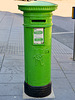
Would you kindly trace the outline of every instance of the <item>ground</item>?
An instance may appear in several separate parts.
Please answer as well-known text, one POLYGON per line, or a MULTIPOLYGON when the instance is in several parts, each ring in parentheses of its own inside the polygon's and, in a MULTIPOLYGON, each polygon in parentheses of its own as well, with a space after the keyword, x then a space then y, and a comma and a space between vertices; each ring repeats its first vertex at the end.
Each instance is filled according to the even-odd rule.
MULTIPOLYGON (((23 34, 24 34, 23 29, 23 19, 22 14, 18 14, 7 12, 1 12, 0 10, 0 100, 23 100, 22 96, 23 94, 22 90, 23 91, 22 87, 24 82, 24 46, 23 46, 24 41, 23 34)), ((75 98, 75 60, 74 62, 72 58, 73 56, 73 22, 74 20, 69 17, 65 17, 53 16, 53 23, 52 40, 52 50, 51 67, 51 76, 53 87, 54 93, 56 98, 53 100, 74 100, 75 98)), ((49 100, 47 99, 42 99, 45 100, 49 100)))

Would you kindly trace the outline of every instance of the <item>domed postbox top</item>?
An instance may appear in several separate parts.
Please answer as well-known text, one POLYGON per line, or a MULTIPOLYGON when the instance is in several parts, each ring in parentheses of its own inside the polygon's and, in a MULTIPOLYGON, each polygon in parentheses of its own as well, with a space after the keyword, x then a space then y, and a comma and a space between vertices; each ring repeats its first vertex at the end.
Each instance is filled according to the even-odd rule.
POLYGON ((52 12, 53 11, 57 8, 57 4, 52 3, 43 1, 33 1, 29 2, 23 5, 18 5, 18 9, 20 9, 22 11, 48 11, 52 12))

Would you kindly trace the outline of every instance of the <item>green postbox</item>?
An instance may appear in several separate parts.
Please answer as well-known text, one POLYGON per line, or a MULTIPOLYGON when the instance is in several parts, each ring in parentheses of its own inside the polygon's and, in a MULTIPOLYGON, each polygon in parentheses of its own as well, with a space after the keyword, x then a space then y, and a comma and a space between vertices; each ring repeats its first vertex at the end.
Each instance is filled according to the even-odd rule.
POLYGON ((52 11, 54 11, 57 7, 57 5, 49 2, 41 1, 33 1, 35 2, 30 2, 24 5, 18 5, 18 10, 19 8, 22 12, 23 10, 24 22, 24 50, 25 66, 25 77, 24 88, 24 92, 28 95, 34 97, 43 97, 48 96, 51 92, 51 40, 52 24, 52 11))

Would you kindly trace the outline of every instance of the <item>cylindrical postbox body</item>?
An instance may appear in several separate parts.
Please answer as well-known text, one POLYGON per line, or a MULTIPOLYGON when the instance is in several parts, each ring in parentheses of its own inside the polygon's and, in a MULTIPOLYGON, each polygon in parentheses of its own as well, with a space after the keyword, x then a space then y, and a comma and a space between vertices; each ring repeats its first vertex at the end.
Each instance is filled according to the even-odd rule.
POLYGON ((24 89, 26 94, 33 97, 44 97, 50 94, 51 92, 51 40, 52 24, 52 11, 54 11, 57 7, 57 5, 55 4, 49 3, 51 2, 37 1, 33 1, 35 2, 28 3, 24 5, 20 5, 18 6, 20 10, 21 10, 25 13, 23 13, 24 19, 24 48, 25 64, 25 76, 24 89))

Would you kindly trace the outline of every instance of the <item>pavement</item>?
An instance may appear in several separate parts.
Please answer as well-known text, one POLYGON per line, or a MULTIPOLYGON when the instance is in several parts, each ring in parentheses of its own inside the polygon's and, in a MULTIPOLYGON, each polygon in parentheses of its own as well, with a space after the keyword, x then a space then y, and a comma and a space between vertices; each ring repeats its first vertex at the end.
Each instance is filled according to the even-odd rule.
MULTIPOLYGON (((24 38, 23 33, 24 35, 23 26, 23 19, 22 14, 18 14, 14 13, 0 11, 0 100, 23 100, 23 90, 24 74, 24 38)), ((53 16, 53 24, 54 22, 52 33, 52 50, 51 67, 51 76, 55 98, 54 100, 74 100, 75 98, 75 60, 74 62, 72 58, 73 56, 73 20, 69 17, 67 17, 53 16)), ((49 99, 41 99, 44 100, 51 100, 49 99)))

